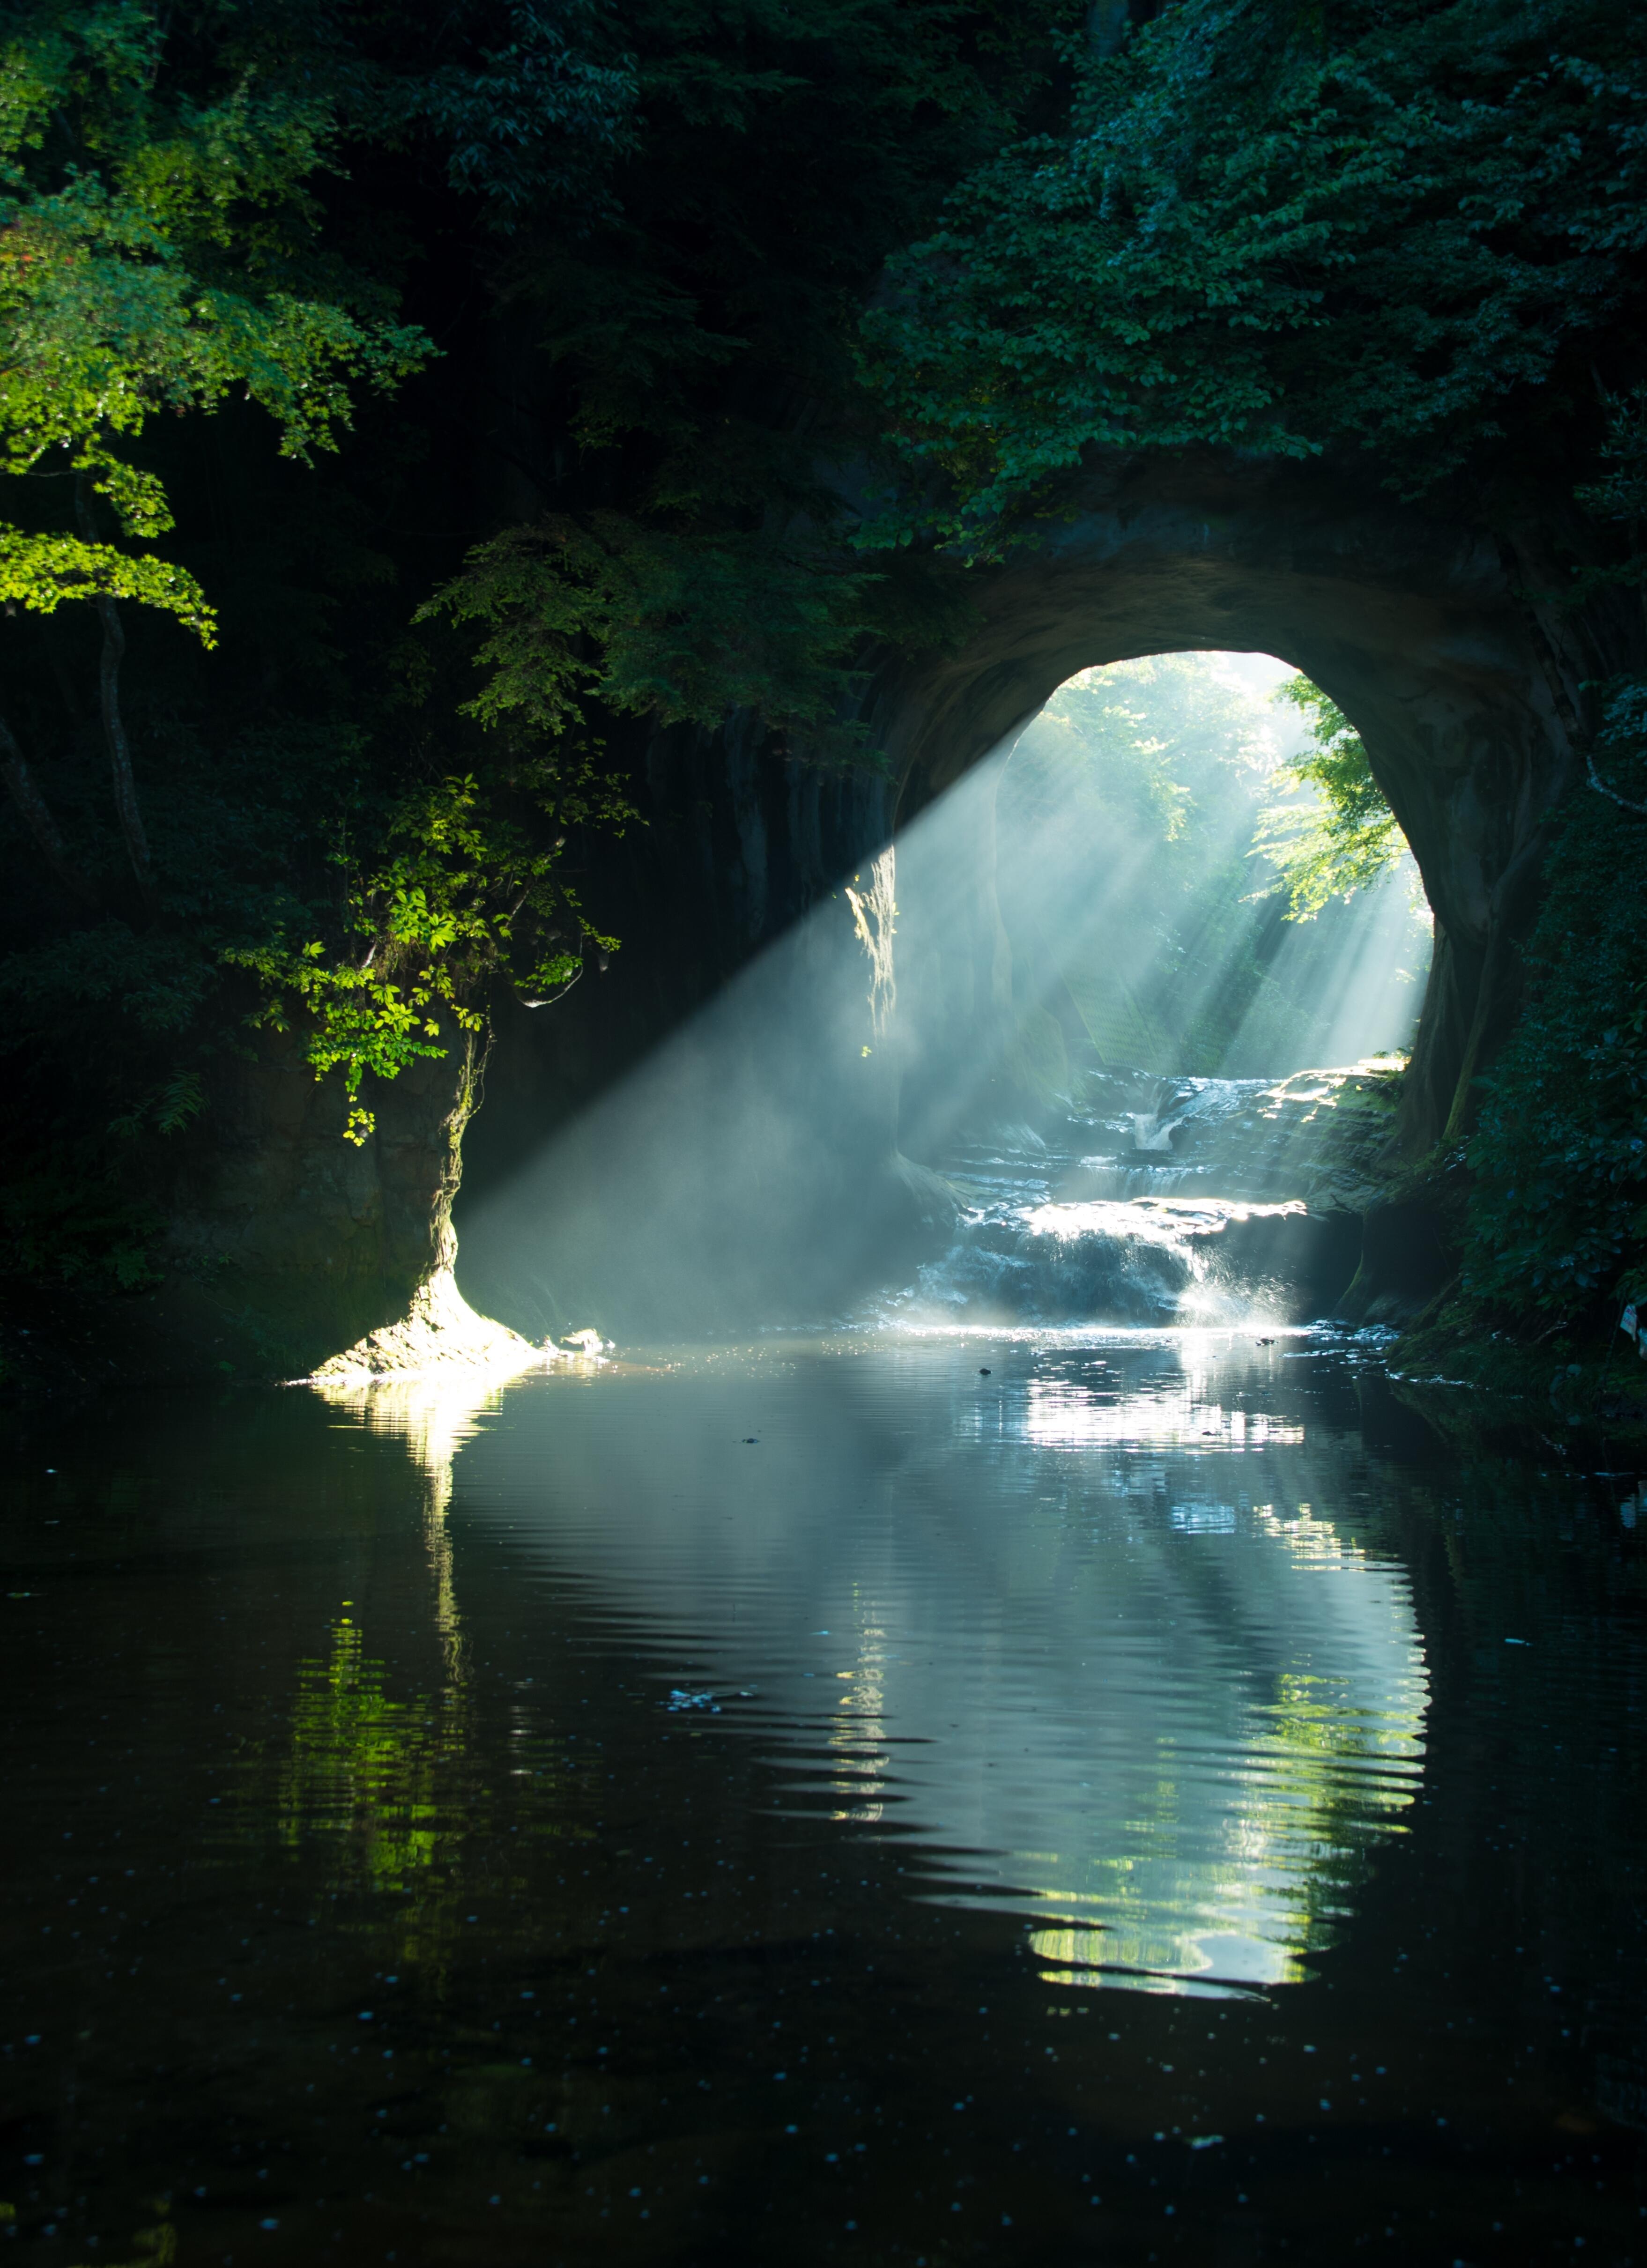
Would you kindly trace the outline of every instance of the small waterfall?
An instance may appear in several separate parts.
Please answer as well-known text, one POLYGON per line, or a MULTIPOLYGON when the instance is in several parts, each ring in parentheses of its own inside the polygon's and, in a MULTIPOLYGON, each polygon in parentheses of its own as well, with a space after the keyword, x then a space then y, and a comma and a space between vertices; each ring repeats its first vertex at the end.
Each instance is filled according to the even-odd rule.
POLYGON ((1326 1072, 1281 1083, 1090 1072, 1081 1080, 1075 1112, 1049 1133, 1027 1125, 999 1124, 959 1145, 942 1163, 966 1210, 956 1242, 878 1311, 888 1320, 933 1322, 1134 1325, 1286 1323, 1322 1313, 1354 1272, 1359 1225, 1341 1201, 1312 1211, 1298 1189, 1319 1174, 1323 1145, 1338 1128, 1300 1138, 1362 1072, 1326 1072))
POLYGON ((1303 1204, 1250 1204, 1206 1198, 1179 1201, 1151 1196, 1069 1203, 1047 1202, 993 1209, 971 1217, 946 1255, 920 1269, 916 1283, 891 1303, 891 1313, 908 1321, 1065 1324, 1083 1321, 1151 1327, 1185 1322, 1237 1324, 1260 1317, 1276 1322, 1294 1320, 1298 1304, 1293 1278, 1303 1254, 1298 1232, 1311 1226, 1303 1204))

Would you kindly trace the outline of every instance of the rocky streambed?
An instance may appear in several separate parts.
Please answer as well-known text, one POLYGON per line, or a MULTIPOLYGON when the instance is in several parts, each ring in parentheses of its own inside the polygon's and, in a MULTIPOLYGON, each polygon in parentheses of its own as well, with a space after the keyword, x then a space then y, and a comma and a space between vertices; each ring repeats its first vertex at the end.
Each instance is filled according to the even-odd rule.
POLYGON ((961 1208, 955 1240, 880 1308, 919 1321, 1165 1323, 1299 1322, 1329 1313, 1350 1287, 1362 1256, 1364 1219, 1385 1179, 1401 1064, 1391 1058, 1267 1081, 1094 1071, 1082 1074, 1064 1111, 1031 1123, 997 1124, 973 1130, 939 1162, 961 1208))

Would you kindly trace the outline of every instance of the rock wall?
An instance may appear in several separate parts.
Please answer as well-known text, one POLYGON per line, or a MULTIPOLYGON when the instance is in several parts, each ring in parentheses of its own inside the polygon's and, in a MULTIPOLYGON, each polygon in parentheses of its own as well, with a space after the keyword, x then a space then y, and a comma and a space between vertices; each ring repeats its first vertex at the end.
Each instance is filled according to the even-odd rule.
POLYGON ((366 1334, 404 1318, 421 1291, 449 1271, 455 1248, 451 1211, 460 1180, 460 1144, 474 1101, 476 1063, 471 1048, 447 1060, 420 1063, 393 1082, 372 1082, 363 1098, 376 1114, 376 1131, 360 1146, 342 1138, 349 1109, 336 1078, 318 1083, 290 1038, 268 1035, 251 1057, 220 1061, 207 1109, 188 1131, 160 1145, 163 1279, 156 1287, 118 1297, 70 1285, 60 1296, 40 1295, 31 1335, 55 1351, 52 1375, 62 1384, 156 1384, 206 1377, 302 1374, 366 1334))

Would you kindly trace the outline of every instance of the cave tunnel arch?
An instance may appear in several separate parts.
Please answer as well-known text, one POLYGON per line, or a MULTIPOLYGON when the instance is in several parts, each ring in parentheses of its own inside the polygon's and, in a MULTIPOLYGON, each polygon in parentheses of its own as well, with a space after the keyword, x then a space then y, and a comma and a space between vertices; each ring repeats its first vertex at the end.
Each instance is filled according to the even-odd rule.
POLYGON ((1350 716, 1415 858, 1437 924, 1436 950, 1401 1111, 1401 1145, 1413 1155, 1465 1127, 1471 1082, 1505 1034, 1518 995, 1518 944, 1529 921, 1549 818, 1570 777, 1572 748, 1538 630, 1491 540, 1450 519, 1334 482, 1315 468, 1216 460, 1092 478, 1062 519, 982 578, 976 627, 957 649, 918 665, 889 667, 874 688, 873 717, 896 784, 896 828, 906 828, 970 769, 1021 730, 1065 681, 1083 671, 1151 654, 1194 650, 1264 652, 1300 668, 1350 716))
MULTIPOLYGON (((1264 652, 1301 669, 1350 716, 1415 858, 1437 924, 1434 953, 1396 1125, 1410 1158, 1465 1131, 1473 1083, 1511 1027, 1551 817, 1573 777, 1579 674, 1516 585, 1496 543, 1457 511, 1422 510, 1315 467, 1189 459, 1099 469, 1033 541, 972 578, 975 620, 952 649, 871 666, 859 712, 885 762, 842 770, 772 757, 769 731, 753 715, 654 734, 643 774, 647 825, 590 880, 624 949, 549 1017, 500 1003, 485 1107, 466 1136, 459 1233, 467 1296, 534 1332, 558 1313, 511 1305, 526 1220, 556 1220, 538 1276, 594 1314, 603 1285, 657 1276, 655 1253, 728 1177, 726 1160, 752 1126, 783 1123, 694 1243, 690 1285, 751 1283, 798 1240, 834 1255, 842 1284, 879 1266, 904 1218, 940 1205, 898 1064, 923 1013, 920 921, 895 920, 898 1042, 880 1045, 864 956, 843 899, 961 778, 1012 739, 1070 677, 1122 659, 1194 650, 1264 652)), ((989 946, 992 901, 980 892, 972 974, 938 1002, 935 1055, 988 1057, 1003 988, 989 946)))
POLYGON ((1383 871, 1307 920, 1290 919, 1291 891, 1270 860, 1255 863, 1284 784, 1268 767, 1309 747, 1310 721, 1275 698, 1291 670, 1276 656, 1180 651, 1077 675, 1025 726, 898 831, 893 846, 900 1149, 934 1166, 952 1148, 962 1123, 1034 1125, 1087 1062, 1129 1078, 1281 1079, 1410 1048, 1432 945, 1432 923, 1403 836, 1396 840, 1403 873, 1383 871))

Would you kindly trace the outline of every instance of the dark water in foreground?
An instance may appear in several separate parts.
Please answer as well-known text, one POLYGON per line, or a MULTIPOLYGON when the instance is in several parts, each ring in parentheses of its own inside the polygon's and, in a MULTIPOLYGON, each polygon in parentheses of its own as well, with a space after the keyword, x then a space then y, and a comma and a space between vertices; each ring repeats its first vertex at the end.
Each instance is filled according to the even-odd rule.
POLYGON ((859 2263, 1647 2262, 1647 1585, 1631 1477, 1443 1454, 1371 1374, 1307 1342, 1066 1335, 787 1344, 526 1380, 489 1397, 417 1388, 331 1406, 307 1389, 110 1408, 16 1449, 0 1520, 5 1895, 0 1909, 0 2256, 65 2263, 859 2263))

